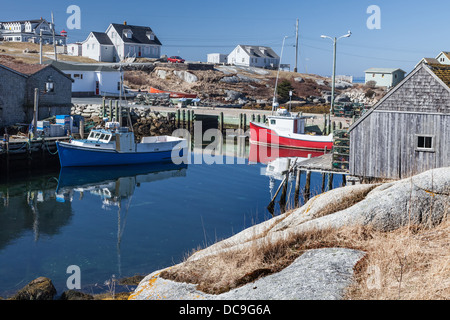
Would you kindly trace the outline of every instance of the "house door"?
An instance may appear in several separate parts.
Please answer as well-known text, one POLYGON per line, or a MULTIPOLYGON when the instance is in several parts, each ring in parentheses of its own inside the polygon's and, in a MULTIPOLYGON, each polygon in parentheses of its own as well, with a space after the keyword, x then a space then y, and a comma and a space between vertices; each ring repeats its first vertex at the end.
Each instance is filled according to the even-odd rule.
POLYGON ((99 81, 96 81, 96 95, 99 95, 99 81))

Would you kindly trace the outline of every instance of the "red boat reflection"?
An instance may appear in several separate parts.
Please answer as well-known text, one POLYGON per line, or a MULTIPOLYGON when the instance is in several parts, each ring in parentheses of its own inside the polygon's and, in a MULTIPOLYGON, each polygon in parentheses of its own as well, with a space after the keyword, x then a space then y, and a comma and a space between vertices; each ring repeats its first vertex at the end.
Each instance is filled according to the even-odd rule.
POLYGON ((262 145, 255 143, 250 143, 249 158, 249 162, 259 163, 266 164, 279 158, 297 157, 302 158, 308 158, 309 154, 312 157, 317 157, 322 155, 325 153, 322 151, 302 150, 298 149, 280 147, 274 146, 262 145))

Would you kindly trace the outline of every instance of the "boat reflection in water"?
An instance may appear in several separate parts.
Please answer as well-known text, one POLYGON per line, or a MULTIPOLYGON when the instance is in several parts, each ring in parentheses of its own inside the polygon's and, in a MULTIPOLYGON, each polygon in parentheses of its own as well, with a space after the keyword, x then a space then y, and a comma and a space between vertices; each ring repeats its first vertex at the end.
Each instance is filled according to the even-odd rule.
POLYGON ((65 167, 61 168, 58 185, 56 192, 57 200, 61 202, 71 201, 74 191, 81 192, 89 192, 93 194, 101 196, 105 205, 119 205, 121 199, 125 199, 133 195, 136 186, 145 183, 177 177, 182 177, 186 176, 187 164, 176 165, 172 163, 162 163, 160 164, 145 164, 129 166, 84 167, 65 167))
MULTIPOLYGON (((100 196, 103 210, 117 210, 117 241, 116 245, 117 255, 117 264, 118 274, 122 275, 121 250, 121 243, 131 202, 136 186, 139 187, 142 183, 147 183, 174 178, 186 177, 187 165, 185 164, 176 165, 172 163, 159 164, 146 164, 127 166, 87 167, 63 167, 60 172, 59 181, 56 193, 57 202, 72 202, 73 196, 75 192, 80 192, 80 199, 85 193, 89 193, 95 196, 100 196), (127 204, 122 206, 123 201, 127 204)), ((85 290, 102 290, 102 286, 95 286, 85 290)), ((107 289, 106 285, 103 290, 107 289)))
MULTIPOLYGON (((294 169, 294 172, 286 176, 286 172, 291 168, 294 163, 298 164, 306 160, 311 157, 316 157, 324 155, 324 151, 305 150, 275 146, 263 145, 255 143, 250 143, 249 158, 249 162, 265 164, 267 165, 260 173, 269 177, 269 189, 272 200, 267 208, 273 215, 273 206, 276 198, 282 187, 283 187, 280 199, 280 206, 281 212, 284 212, 290 200, 285 198, 289 196, 287 188, 289 183, 291 183, 291 187, 294 183, 300 185, 300 177, 296 177, 302 173, 294 169), (275 187, 276 181, 281 181, 281 182, 277 190, 275 187), (289 177, 286 182, 285 177, 289 177)), ((300 190, 296 188, 294 196, 294 207, 298 206, 300 190)), ((303 202, 309 195, 309 190, 306 194, 301 195, 304 197, 303 202)), ((309 184, 307 188, 309 189, 309 184)))

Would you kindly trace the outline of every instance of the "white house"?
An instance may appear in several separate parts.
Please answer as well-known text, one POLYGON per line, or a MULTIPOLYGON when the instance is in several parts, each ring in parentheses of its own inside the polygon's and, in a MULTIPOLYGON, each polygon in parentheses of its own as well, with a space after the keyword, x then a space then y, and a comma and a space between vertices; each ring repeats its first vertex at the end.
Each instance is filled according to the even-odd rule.
POLYGON ((97 32, 91 32, 87 38, 82 44, 82 56, 90 58, 94 60, 101 61, 113 62, 114 52, 114 45, 105 33, 97 32))
POLYGON ((82 56, 88 57, 95 60, 105 62, 117 62, 129 57, 140 58, 159 58, 161 55, 161 43, 150 27, 138 26, 129 25, 125 22, 124 24, 111 23, 105 32, 91 32, 85 41, 82 42, 82 56))
POLYGON ((244 66, 258 67, 265 68, 277 68, 280 62, 280 58, 270 47, 258 46, 242 45, 238 45, 228 56, 227 60, 228 64, 244 66))
POLYGON ((106 31, 106 33, 113 43, 116 51, 116 59, 122 60, 128 57, 160 58, 161 54, 161 43, 151 28, 143 26, 138 26, 128 25, 125 21, 124 24, 111 24, 106 31))
POLYGON ((436 58, 436 59, 440 64, 449 65, 450 65, 450 52, 442 51, 436 58))
MULTIPOLYGON (((20 42, 26 42, 39 43, 41 29, 42 31, 43 44, 53 44, 53 32, 54 24, 46 21, 46 20, 42 18, 37 20, 26 20, 18 21, 0 22, 0 32, 3 37, 3 41, 20 42)), ((67 32, 63 30, 59 35, 55 30, 55 42, 59 45, 66 45, 67 32)))
POLYGON ((207 61, 208 63, 219 64, 223 64, 227 63, 227 59, 228 55, 224 54, 216 53, 209 53, 211 54, 207 54, 207 61))
POLYGON ((72 85, 72 96, 78 97, 83 96, 118 96, 120 93, 120 86, 122 73, 118 70, 110 67, 92 64, 73 64, 59 61, 50 60, 43 62, 46 64, 50 64, 60 70, 67 75, 71 77, 74 81, 72 85))
POLYGON ((365 81, 366 85, 369 81, 374 81, 377 87, 386 87, 388 88, 393 87, 403 80, 405 77, 406 72, 401 69, 395 68, 371 68, 365 71, 365 81))

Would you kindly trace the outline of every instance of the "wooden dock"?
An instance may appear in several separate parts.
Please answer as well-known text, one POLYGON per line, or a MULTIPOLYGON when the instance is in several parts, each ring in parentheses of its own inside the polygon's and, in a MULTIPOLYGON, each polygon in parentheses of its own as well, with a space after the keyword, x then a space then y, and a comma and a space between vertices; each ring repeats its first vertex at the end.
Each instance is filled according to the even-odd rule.
POLYGON ((46 166, 60 163, 59 162, 59 157, 57 153, 56 141, 67 141, 71 138, 69 136, 57 137, 50 137, 31 139, 26 138, 28 137, 17 136, 13 136, 8 138, 3 138, 0 142, 0 159, 1 171, 9 172, 11 168, 21 167, 22 168, 29 168, 39 166, 46 166))
POLYGON ((327 153, 317 157, 310 158, 306 160, 297 163, 296 168, 302 171, 310 171, 324 173, 345 174, 349 172, 347 170, 343 169, 334 168, 332 164, 332 153, 327 153))

